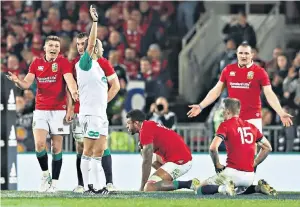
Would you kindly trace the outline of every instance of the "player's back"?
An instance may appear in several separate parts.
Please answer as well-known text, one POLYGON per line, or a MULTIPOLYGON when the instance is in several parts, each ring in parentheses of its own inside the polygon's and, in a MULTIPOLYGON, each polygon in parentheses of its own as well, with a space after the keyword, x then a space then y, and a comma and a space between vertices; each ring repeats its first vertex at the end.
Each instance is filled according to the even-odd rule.
POLYGON ((226 149, 227 153, 227 167, 233 168, 241 171, 245 171, 250 172, 254 171, 253 166, 256 145, 255 144, 258 140, 262 138, 262 135, 255 126, 237 117, 234 117, 221 123, 217 132, 217 135, 225 140, 226 149))
POLYGON ((192 159, 190 149, 185 143, 182 137, 172 130, 153 121, 144 121, 141 129, 140 134, 141 143, 149 141, 153 141, 154 148, 154 152, 159 155, 167 162, 174 162, 178 164, 184 164, 192 159))
POLYGON ((260 97, 262 86, 270 85, 269 78, 265 70, 258 65, 254 64, 248 67, 240 68, 237 63, 235 64, 230 64, 226 66, 226 67, 222 72, 220 79, 220 81, 225 82, 228 92, 228 96, 231 98, 236 98, 240 100, 241 104, 241 108, 240 117, 245 120, 257 118, 261 118, 261 102, 260 97))
POLYGON ((79 92, 80 110, 80 114, 85 115, 89 115, 102 116, 106 114, 108 86, 108 82, 104 71, 97 60, 92 60, 91 66, 89 70, 85 70, 80 68, 80 62, 77 62, 75 66, 76 67, 77 81, 79 92))

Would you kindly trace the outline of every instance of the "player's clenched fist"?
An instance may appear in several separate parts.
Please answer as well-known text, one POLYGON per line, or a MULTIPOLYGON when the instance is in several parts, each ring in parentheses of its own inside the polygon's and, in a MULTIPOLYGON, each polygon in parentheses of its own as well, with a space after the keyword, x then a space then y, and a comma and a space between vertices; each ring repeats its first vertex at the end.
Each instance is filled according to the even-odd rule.
POLYGON ((90 8, 90 14, 93 20, 94 21, 98 21, 98 15, 96 10, 97 9, 92 6, 94 5, 91 5, 90 8))
POLYGON ((195 116, 199 115, 202 110, 201 109, 200 105, 199 105, 193 104, 195 105, 189 105, 189 108, 191 108, 189 112, 187 114, 189 118, 195 117, 195 116))

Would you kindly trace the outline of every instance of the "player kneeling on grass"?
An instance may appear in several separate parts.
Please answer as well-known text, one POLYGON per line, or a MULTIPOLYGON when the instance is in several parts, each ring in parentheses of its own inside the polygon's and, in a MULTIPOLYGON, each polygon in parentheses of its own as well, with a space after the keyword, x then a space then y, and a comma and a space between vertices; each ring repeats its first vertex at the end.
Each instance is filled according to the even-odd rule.
MULTIPOLYGON (((234 187, 240 187, 247 188, 252 185, 255 175, 254 169, 265 160, 268 155, 272 150, 270 143, 254 125, 239 118, 240 108, 240 101, 233 98, 226 98, 224 101, 224 108, 223 115, 225 121, 221 123, 217 131, 216 136, 213 140, 210 147, 210 154, 217 173, 216 175, 209 178, 201 183, 197 189, 197 193, 202 194, 208 194, 223 193, 231 196, 236 195, 236 190, 240 189, 234 187), (226 167, 220 164, 219 160, 218 151, 219 146, 224 139, 227 152, 227 163, 226 167), (255 154, 256 142, 261 148, 257 157, 254 160, 255 154)), ((259 188, 265 188, 266 183, 259 180, 259 188)))
POLYGON ((60 49, 60 39, 56 36, 48 36, 45 41, 44 49, 46 54, 43 58, 36 58, 30 65, 28 74, 25 76, 24 80, 20 80, 16 75, 10 73, 9 79, 15 82, 16 86, 22 89, 28 89, 36 78, 37 84, 36 104, 32 124, 35 143, 36 155, 41 168, 43 172, 42 177, 42 183, 40 188, 40 192, 56 192, 56 184, 59 178, 62 164, 62 153, 63 135, 69 134, 70 126, 64 120, 69 120, 70 114, 70 110, 65 107, 67 107, 66 98, 67 96, 66 83, 74 101, 78 100, 78 95, 77 86, 72 74, 72 69, 68 60, 62 56, 59 55, 60 49), (51 135, 52 155, 52 179, 48 169, 48 157, 46 149, 46 141, 48 133, 51 135))
MULTIPOLYGON (((75 114, 74 119, 72 123, 72 132, 76 145, 76 150, 77 154, 76 165, 77 172, 78 184, 72 192, 80 193, 84 192, 84 184, 81 169, 80 169, 82 153, 83 153, 83 143, 84 137, 83 133, 83 128, 80 124, 79 117, 79 110, 80 106, 79 102, 75 102, 74 109, 75 114)), ((112 167, 112 160, 109 148, 106 147, 103 154, 101 162, 104 172, 106 180, 106 187, 108 191, 115 191, 116 189, 113 184, 112 167)), ((74 75, 76 78, 76 65, 79 61, 81 56, 84 54, 85 50, 86 42, 89 36, 85 33, 79 33, 77 36, 77 50, 80 56, 79 56, 72 61, 74 75)), ((98 170, 99 161, 93 157, 91 160, 91 167, 90 174, 95 177, 95 184, 94 188, 99 188, 101 171, 98 170)), ((106 59, 102 57, 98 58, 98 62, 102 68, 108 71, 113 71, 112 67, 106 59)), ((90 185, 92 182, 93 179, 90 179, 90 185)), ((106 142, 107 145, 107 139, 106 142)))
POLYGON ((102 168, 101 163, 101 158, 107 147, 108 123, 106 111, 107 107, 107 103, 113 99, 120 89, 119 81, 117 75, 112 67, 104 67, 103 61, 107 63, 106 59, 102 58, 103 53, 103 49, 101 41, 97 39, 97 27, 98 15, 95 8, 90 7, 90 12, 93 22, 89 38, 87 41, 87 45, 86 50, 76 65, 77 82, 79 91, 79 100, 80 104, 79 115, 79 120, 80 124, 83 128, 84 139, 83 144, 83 154, 81 158, 81 169, 85 191, 87 193, 98 193, 105 194, 109 191, 105 188, 98 191, 95 191, 92 185, 89 185, 90 181, 89 171, 90 171, 91 158, 93 157, 97 163, 98 175, 102 168), (110 87, 108 91, 108 83, 110 87))
POLYGON ((141 149, 141 153, 143 158, 142 169, 142 179, 140 189, 140 191, 169 191, 183 188, 194 189, 195 187, 193 180, 189 181, 176 181, 176 179, 188 172, 192 165, 192 156, 189 148, 184 142, 182 137, 172 130, 152 121, 146 121, 146 116, 141 110, 132 110, 126 115, 127 121, 126 126, 128 130, 132 135, 138 133, 141 149), (153 153, 157 154, 159 159, 152 163, 153 153), (154 174, 150 176, 151 170, 151 165, 157 170, 154 174))

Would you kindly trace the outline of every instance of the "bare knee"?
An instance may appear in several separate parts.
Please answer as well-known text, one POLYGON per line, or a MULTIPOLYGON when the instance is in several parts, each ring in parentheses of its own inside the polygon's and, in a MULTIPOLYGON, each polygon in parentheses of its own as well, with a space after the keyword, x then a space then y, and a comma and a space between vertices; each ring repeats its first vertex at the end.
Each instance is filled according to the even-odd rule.
POLYGON ((51 148, 52 146, 52 152, 53 154, 57 154, 61 152, 62 150, 62 137, 58 136, 54 136, 53 138, 52 136, 51 148))
POLYGON ((44 150, 45 148, 46 150, 46 141, 48 132, 45 130, 41 130, 37 129, 32 133, 34 133, 35 149, 38 152, 40 152, 44 150))
POLYGON ((155 188, 155 183, 151 183, 147 182, 144 188, 145 193, 146 192, 150 192, 157 191, 156 186, 155 188))
POLYGON ((40 152, 46 149, 46 142, 41 140, 37 141, 35 143, 35 150, 38 152, 40 152))

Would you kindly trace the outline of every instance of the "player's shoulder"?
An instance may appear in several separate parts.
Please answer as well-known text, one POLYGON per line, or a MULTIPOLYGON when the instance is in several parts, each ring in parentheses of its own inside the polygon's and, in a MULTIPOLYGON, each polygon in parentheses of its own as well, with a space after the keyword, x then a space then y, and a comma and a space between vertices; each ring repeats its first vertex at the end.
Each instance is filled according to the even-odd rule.
POLYGON ((262 67, 254 63, 253 64, 252 69, 255 71, 261 72, 265 72, 266 70, 262 67))
POLYGON ((147 130, 155 128, 157 124, 156 123, 156 122, 149 120, 145 120, 144 122, 143 120, 142 129, 143 130, 147 130))
POLYGON ((236 63, 231 63, 233 64, 229 64, 224 68, 227 70, 234 70, 238 68, 238 64, 236 63))

